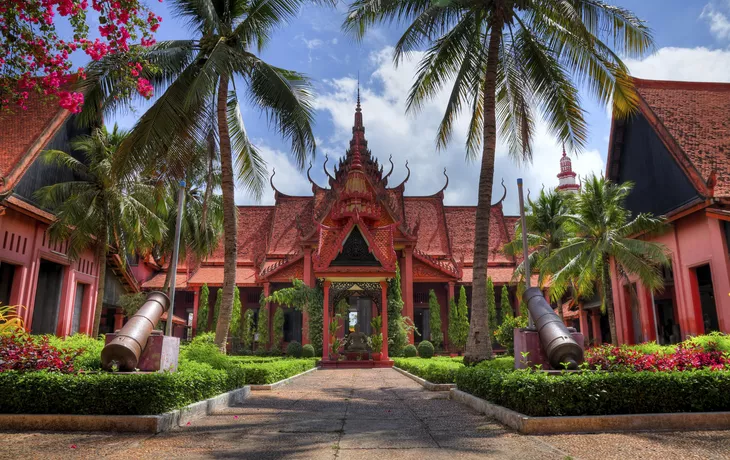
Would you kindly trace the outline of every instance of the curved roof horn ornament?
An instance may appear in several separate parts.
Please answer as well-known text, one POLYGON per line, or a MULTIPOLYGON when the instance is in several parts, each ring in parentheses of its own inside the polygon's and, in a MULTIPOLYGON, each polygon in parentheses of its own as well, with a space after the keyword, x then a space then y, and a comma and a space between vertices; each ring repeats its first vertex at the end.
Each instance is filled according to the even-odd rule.
POLYGON ((411 171, 408 164, 408 159, 405 164, 405 168, 406 168, 408 172, 406 177, 399 186, 395 187, 396 188, 406 185, 404 184, 409 180, 411 173, 411 171))
POLYGON ((326 175, 333 181, 335 180, 335 178, 331 176, 326 167, 328 160, 329 160, 328 155, 325 155, 325 161, 323 165, 323 168, 326 175))
POLYGON ((307 177, 309 181, 313 186, 314 187, 321 188, 311 177, 311 170, 313 166, 312 162, 310 160, 309 167, 307 170, 307 177))
POLYGON ((392 153, 389 157, 388 161, 390 162, 391 167, 389 172, 383 177, 382 181, 384 181, 384 183, 387 179, 392 173, 394 169, 394 165, 392 159, 392 153))
POLYGON ((445 176, 446 180, 446 182, 442 189, 437 193, 442 193, 445 191, 449 184, 449 178, 446 172, 446 166, 443 171, 443 175, 445 176))
POLYGON ((503 195, 500 200, 496 203, 491 206, 494 206, 501 205, 507 195, 507 189, 504 182, 504 179, 502 179, 501 184, 503 188, 504 192, 503 195))
POLYGON ((274 186, 273 179, 276 173, 275 168, 272 168, 273 171, 271 176, 270 177, 270 185, 273 190, 274 190, 275 194, 283 194, 274 186))

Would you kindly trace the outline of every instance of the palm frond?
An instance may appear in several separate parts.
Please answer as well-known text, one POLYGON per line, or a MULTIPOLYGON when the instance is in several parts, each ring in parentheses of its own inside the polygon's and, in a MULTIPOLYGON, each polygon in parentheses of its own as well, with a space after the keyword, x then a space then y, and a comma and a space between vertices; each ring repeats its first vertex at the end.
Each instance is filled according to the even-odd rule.
POLYGON ((248 138, 241 114, 237 97, 234 91, 229 92, 227 111, 228 127, 231 140, 231 148, 236 160, 236 167, 238 174, 238 180, 255 199, 259 200, 263 193, 266 183, 267 172, 266 163, 257 148, 248 138))

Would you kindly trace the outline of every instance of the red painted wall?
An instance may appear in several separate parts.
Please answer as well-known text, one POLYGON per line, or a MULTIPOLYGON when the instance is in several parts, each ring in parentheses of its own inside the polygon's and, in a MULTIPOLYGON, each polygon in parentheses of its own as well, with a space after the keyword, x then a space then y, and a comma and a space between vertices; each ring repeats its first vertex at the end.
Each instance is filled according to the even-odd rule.
MULTIPOLYGON (((670 250, 675 284, 675 309, 683 338, 704 333, 702 314, 694 271, 696 267, 709 264, 712 274, 712 281, 720 330, 726 333, 730 332, 730 260, 728 256, 728 249, 722 226, 722 221, 706 216, 702 210, 673 222, 671 228, 662 235, 652 237, 651 240, 664 244, 670 250)), ((632 343, 630 301, 626 297, 623 286, 626 282, 618 280, 612 269, 612 280, 615 299, 618 338, 621 343, 632 343)), ((654 308, 651 301, 651 292, 634 279, 637 283, 637 292, 639 300, 643 340, 655 340, 654 308)))

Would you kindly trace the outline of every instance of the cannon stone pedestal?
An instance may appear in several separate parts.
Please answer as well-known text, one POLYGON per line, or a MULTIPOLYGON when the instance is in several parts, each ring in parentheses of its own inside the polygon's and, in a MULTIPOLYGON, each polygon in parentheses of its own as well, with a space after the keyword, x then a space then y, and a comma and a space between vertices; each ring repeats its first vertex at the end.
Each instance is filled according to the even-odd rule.
MULTIPOLYGON (((521 369, 541 365, 543 370, 552 370, 548 359, 545 352, 542 348, 538 332, 534 330, 514 328, 514 349, 515 369, 521 369), (529 353, 525 359, 522 355, 523 351, 529 353)), ((571 336, 582 348, 584 343, 583 333, 571 331, 571 336)), ((554 369, 558 371, 563 369, 554 369)))
MULTIPOLYGON (((162 331, 155 330, 151 333, 141 354, 136 368, 144 372, 150 372, 165 371, 174 372, 177 370, 180 344, 180 339, 176 337, 165 336, 162 331)), ((109 344, 116 336, 116 334, 106 334, 106 344, 109 344)))

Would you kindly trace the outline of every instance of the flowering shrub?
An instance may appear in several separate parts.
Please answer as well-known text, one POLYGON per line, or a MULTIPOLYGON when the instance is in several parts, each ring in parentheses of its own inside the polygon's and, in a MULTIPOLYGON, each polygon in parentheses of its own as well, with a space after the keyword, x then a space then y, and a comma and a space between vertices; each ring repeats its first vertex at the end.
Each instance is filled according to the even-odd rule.
POLYGON ((156 43, 152 35, 159 27, 161 18, 152 12, 139 0, 7 0, 0 3, 0 109, 7 110, 13 103, 24 110, 31 91, 48 96, 58 96, 60 106, 77 113, 83 103, 83 94, 63 90, 69 77, 85 78, 83 67, 73 72, 70 54, 78 50, 82 51, 94 61, 98 61, 110 54, 121 54, 130 65, 120 66, 118 71, 124 83, 118 92, 127 93, 135 89, 145 97, 152 97, 150 84, 139 77, 139 68, 147 63, 141 59, 142 49, 156 43), (89 39, 89 27, 87 17, 90 13, 98 19, 98 31, 102 38, 89 39), (58 36, 56 22, 60 19, 71 25, 70 37, 58 36), (130 41, 140 41, 141 46, 131 46, 130 41))
POLYGON ((678 345, 673 353, 664 353, 660 352, 646 353, 627 347, 618 347, 607 345, 586 350, 586 363, 592 369, 598 369, 612 371, 688 371, 705 369, 714 370, 730 370, 730 353, 723 352, 711 343, 704 347, 686 342, 678 345))
POLYGON ((48 337, 44 337, 37 341, 26 335, 13 334, 11 335, 0 336, 0 372, 10 371, 27 372, 43 370, 64 373, 75 373, 73 364, 75 357, 84 350, 64 351, 50 345, 48 337))

